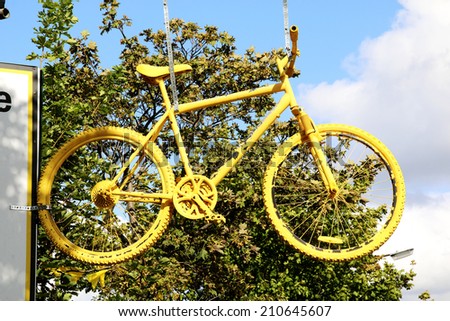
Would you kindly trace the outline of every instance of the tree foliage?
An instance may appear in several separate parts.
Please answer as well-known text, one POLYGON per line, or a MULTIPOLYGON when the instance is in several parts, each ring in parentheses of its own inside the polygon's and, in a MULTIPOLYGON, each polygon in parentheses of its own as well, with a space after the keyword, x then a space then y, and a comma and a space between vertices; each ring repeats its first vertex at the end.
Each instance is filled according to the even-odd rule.
MULTIPOLYGON (((38 300, 66 300, 83 291, 95 291, 97 299, 106 300, 400 300, 402 289, 411 289, 415 272, 398 270, 391 264, 382 263, 381 257, 371 256, 344 263, 330 263, 313 260, 291 249, 275 233, 264 211, 261 188, 262 176, 276 142, 282 141, 297 130, 293 122, 277 122, 273 128, 219 187, 219 201, 215 210, 227 217, 226 225, 208 224, 204 221, 192 221, 175 214, 167 231, 156 245, 139 258, 116 266, 96 267, 84 265, 60 254, 41 231, 38 243, 38 300)), ((38 51, 29 55, 29 59, 39 59, 44 69, 43 112, 43 163, 65 141, 80 131, 93 126, 115 125, 128 127, 146 133, 163 111, 158 88, 150 86, 137 76, 135 68, 139 62, 162 66, 168 64, 165 34, 160 30, 145 29, 139 35, 127 36, 127 28, 132 22, 127 16, 119 17, 119 0, 105 0, 100 5, 103 21, 100 28, 104 38, 114 31, 121 35, 120 63, 110 68, 102 68, 98 47, 86 30, 77 38, 70 33, 77 20, 73 13, 73 0, 42 0, 42 9, 39 13, 40 26, 36 28, 34 42, 38 51)), ((191 101, 258 87, 266 81, 276 80, 275 56, 280 50, 258 54, 252 47, 238 55, 234 37, 214 26, 201 27, 195 23, 173 18, 170 24, 172 30, 176 63, 189 63, 194 72, 176 78, 180 102, 191 101)), ((262 97, 185 114, 179 119, 195 172, 209 176, 222 163, 235 145, 249 136, 258 122, 273 105, 273 98, 262 97)), ((166 153, 176 158, 173 139, 170 133, 161 137, 157 142, 166 153)), ((176 176, 182 175, 182 167, 176 163, 173 168, 176 176)))

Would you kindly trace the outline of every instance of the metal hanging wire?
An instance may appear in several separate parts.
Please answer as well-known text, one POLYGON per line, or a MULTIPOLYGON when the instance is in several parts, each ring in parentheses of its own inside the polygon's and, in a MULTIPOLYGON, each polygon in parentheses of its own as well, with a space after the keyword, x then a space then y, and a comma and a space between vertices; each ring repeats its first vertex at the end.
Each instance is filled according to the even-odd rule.
POLYGON ((176 85, 176 79, 174 69, 174 61, 172 43, 170 27, 170 20, 169 15, 168 0, 163 0, 164 14, 164 19, 166 35, 166 39, 169 63, 170 81, 171 82, 170 87, 172 92, 173 108, 178 112, 178 97, 176 85))
POLYGON ((283 0, 283 9, 284 23, 285 41, 285 45, 287 52, 290 52, 290 32, 289 19, 288 4, 288 0, 283 0))
MULTIPOLYGON (((172 43, 170 27, 170 21, 168 4, 168 0, 163 0, 164 16, 164 20, 166 35, 166 39, 168 55, 169 64, 170 80, 171 84, 170 86, 172 93, 173 107, 177 112, 178 108, 178 97, 176 85, 176 81, 174 69, 174 61, 172 43)), ((285 46, 287 51, 289 52, 291 48, 290 49, 289 17, 288 4, 288 0, 283 0, 284 31, 285 33, 285 46)))

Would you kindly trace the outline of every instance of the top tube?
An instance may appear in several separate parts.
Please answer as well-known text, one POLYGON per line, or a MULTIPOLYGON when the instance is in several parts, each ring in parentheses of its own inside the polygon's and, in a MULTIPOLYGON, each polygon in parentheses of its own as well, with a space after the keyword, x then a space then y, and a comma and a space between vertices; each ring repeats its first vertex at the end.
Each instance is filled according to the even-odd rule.
POLYGON ((261 96, 274 94, 285 90, 283 83, 276 83, 278 84, 268 85, 254 89, 242 91, 231 94, 225 95, 197 101, 186 103, 180 104, 177 114, 184 113, 201 109, 217 105, 224 104, 245 99, 250 98, 261 96))

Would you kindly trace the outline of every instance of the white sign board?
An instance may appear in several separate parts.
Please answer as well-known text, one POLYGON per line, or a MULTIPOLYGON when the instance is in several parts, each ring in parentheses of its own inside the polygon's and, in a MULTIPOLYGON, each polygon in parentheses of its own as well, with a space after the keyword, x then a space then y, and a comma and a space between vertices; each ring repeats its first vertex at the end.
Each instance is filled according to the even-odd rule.
POLYGON ((40 73, 38 68, 28 66, 0 63, 0 300, 33 300, 35 291, 36 241, 36 225, 35 212, 24 210, 27 206, 35 205, 38 175, 39 131, 40 110, 39 106, 40 98, 40 73), (20 205, 22 210, 11 209, 20 205))

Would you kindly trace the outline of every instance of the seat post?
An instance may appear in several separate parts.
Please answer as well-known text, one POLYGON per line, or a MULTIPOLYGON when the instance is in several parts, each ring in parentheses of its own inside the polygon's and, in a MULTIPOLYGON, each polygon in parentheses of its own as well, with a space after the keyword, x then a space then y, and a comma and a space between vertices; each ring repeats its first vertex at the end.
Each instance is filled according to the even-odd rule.
POLYGON ((166 86, 163 78, 159 78, 155 80, 158 84, 163 98, 163 106, 166 107, 167 112, 170 123, 174 136, 176 144, 178 148, 180 158, 184 168, 186 176, 192 177, 194 175, 189 163, 189 159, 181 134, 180 128, 175 117, 175 112, 172 108, 172 106, 168 95, 166 86))
POLYGON ((156 80, 158 84, 162 95, 163 101, 163 105, 166 109, 171 108, 171 103, 168 94, 166 86, 163 78, 159 78, 156 80))

